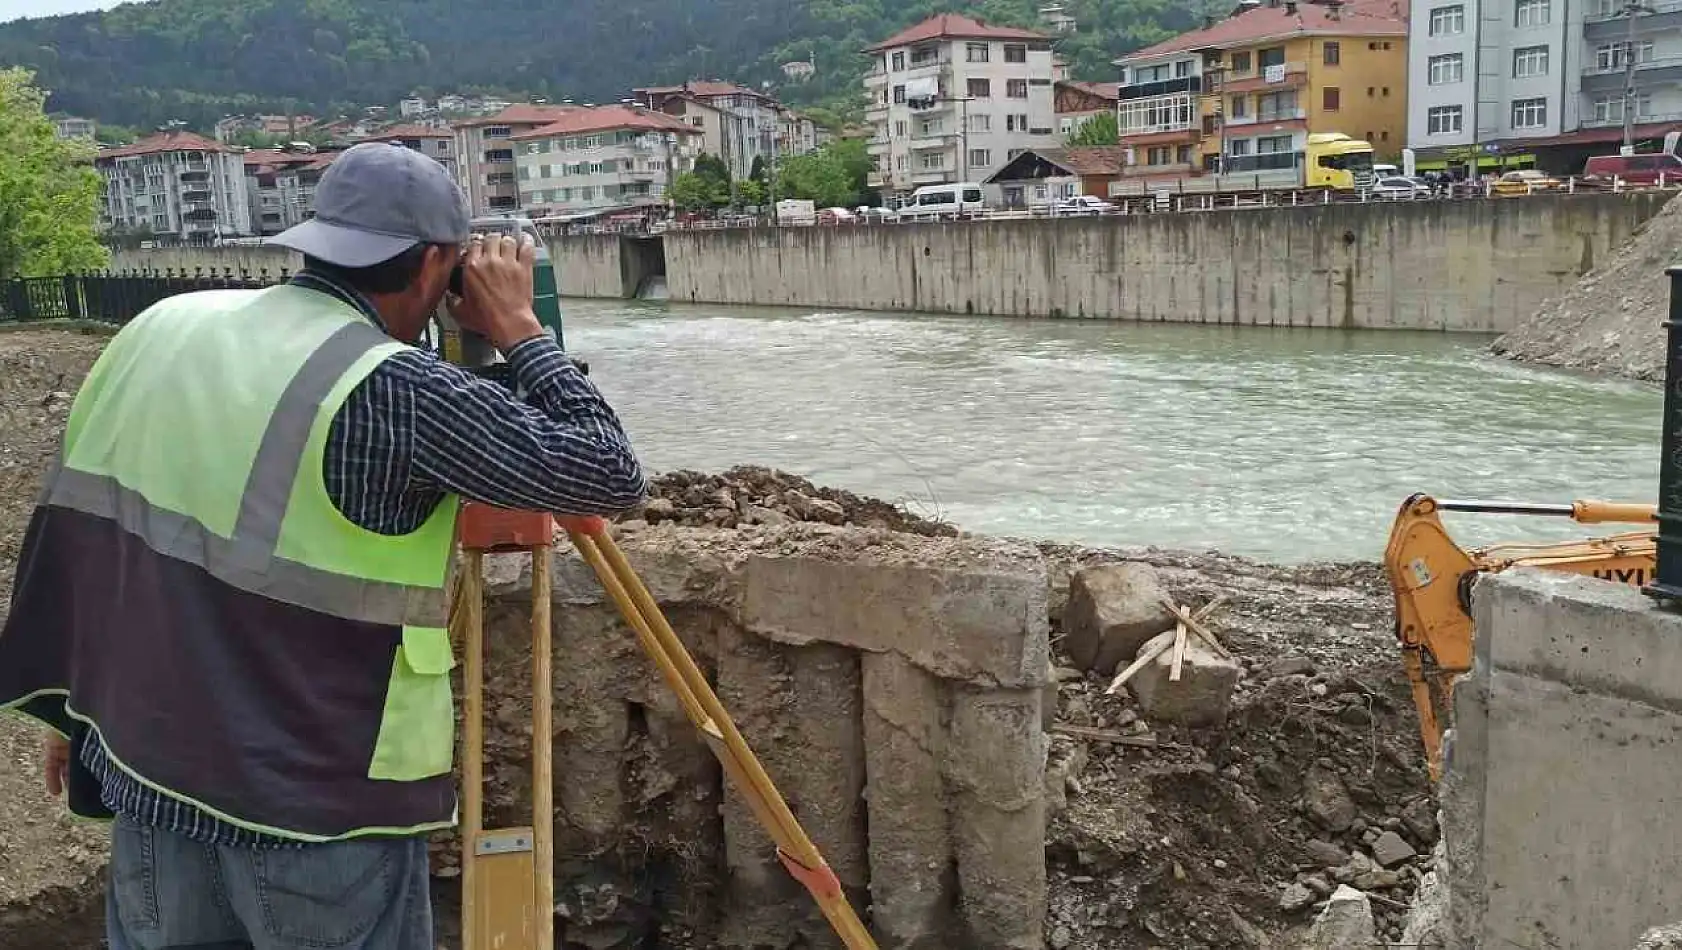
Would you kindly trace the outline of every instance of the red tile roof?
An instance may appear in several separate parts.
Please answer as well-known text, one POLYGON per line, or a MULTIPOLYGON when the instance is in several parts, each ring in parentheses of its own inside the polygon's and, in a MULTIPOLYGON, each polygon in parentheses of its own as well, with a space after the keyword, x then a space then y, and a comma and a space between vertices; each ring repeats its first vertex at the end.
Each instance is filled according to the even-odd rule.
POLYGON ((1189 32, 1123 56, 1118 62, 1127 62, 1175 53, 1206 49, 1222 49, 1306 34, 1338 36, 1407 36, 1405 5, 1381 0, 1344 4, 1335 15, 1328 5, 1300 0, 1289 9, 1286 5, 1256 7, 1234 15, 1207 28, 1189 32))
POLYGON ((1093 82, 1065 80, 1057 83, 1058 85, 1070 87, 1093 96, 1114 100, 1119 99, 1119 90, 1122 84, 1118 82, 1093 82))
MULTIPOLYGON (((1125 171, 1127 147, 1122 146, 1095 146, 1067 148, 1038 148, 1027 150, 1023 155, 1031 154, 1078 176, 1120 175, 1125 171)), ((1014 161, 1022 159, 1020 154, 1014 161)), ((1000 173, 995 173, 994 177, 998 178, 1000 173)))
POLYGON ((661 95, 686 94, 701 98, 736 95, 748 95, 760 98, 770 98, 764 94, 735 83, 712 80, 693 80, 674 86, 652 87, 634 89, 633 93, 661 95))
POLYGON ((293 171, 326 168, 340 155, 340 150, 326 150, 314 153, 288 152, 276 149, 254 149, 242 155, 247 175, 270 174, 284 169, 293 171))
POLYGON ((134 144, 102 150, 96 154, 95 159, 109 159, 181 151, 229 152, 227 146, 191 132, 176 131, 159 133, 142 139, 134 144))
POLYGON ((613 105, 576 110, 543 127, 512 136, 516 140, 528 140, 580 133, 623 129, 653 131, 667 131, 700 134, 695 128, 665 114, 638 107, 613 105))
POLYGON ((960 14, 944 13, 929 18, 885 40, 865 48, 864 52, 873 52, 938 39, 987 39, 1048 41, 1049 37, 1043 33, 1021 28, 996 26, 960 14))
POLYGON ((467 127, 506 124, 527 124, 532 125, 554 121, 567 114, 585 107, 570 105, 542 104, 515 104, 492 116, 477 117, 458 121, 452 124, 456 127, 467 127))

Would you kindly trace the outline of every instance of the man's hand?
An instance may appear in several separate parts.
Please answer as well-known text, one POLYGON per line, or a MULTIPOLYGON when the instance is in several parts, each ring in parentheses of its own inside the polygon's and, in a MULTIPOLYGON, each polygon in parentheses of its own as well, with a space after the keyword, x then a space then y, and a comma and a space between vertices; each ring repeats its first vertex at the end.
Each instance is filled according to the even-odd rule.
POLYGON ((43 762, 45 783, 50 795, 56 798, 62 795, 68 783, 71 749, 70 743, 56 732, 48 731, 43 738, 43 762))
POLYGON ((536 244, 528 233, 517 238, 510 234, 487 236, 476 235, 463 261, 463 296, 449 300, 451 315, 463 328, 488 338, 499 350, 505 351, 517 343, 544 332, 532 309, 533 272, 536 255, 536 244))

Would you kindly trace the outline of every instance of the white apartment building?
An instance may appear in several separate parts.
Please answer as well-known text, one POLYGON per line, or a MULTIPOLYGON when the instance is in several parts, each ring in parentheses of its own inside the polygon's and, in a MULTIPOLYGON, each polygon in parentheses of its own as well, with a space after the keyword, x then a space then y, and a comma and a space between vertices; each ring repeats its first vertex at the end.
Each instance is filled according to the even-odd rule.
POLYGON ((865 50, 877 60, 863 82, 872 101, 865 117, 875 128, 869 148, 876 165, 870 185, 903 194, 923 185, 983 180, 1026 149, 1060 146, 1053 92, 1054 68, 1050 38, 1032 30, 995 26, 957 14, 939 14, 865 50))
POLYGON ((663 204, 667 189, 675 176, 691 169, 701 150, 702 133, 684 120, 637 106, 618 105, 578 109, 543 127, 513 136, 520 207, 534 216, 567 215, 663 204))
POLYGON ((388 142, 400 145, 421 153, 437 161, 459 179, 458 163, 455 151, 456 145, 456 134, 449 128, 415 124, 402 124, 385 129, 366 137, 363 141, 388 142))
POLYGON ((93 160, 106 185, 100 224, 105 228, 149 232, 155 235, 191 242, 252 235, 253 227, 242 158, 228 147, 189 132, 177 131, 157 134, 128 146, 103 150, 93 160))
POLYGON ((321 177, 339 153, 330 151, 264 149, 246 152, 243 157, 246 187, 254 233, 260 236, 275 235, 313 216, 315 191, 321 177))
POLYGON ((1632 21, 1624 13, 1624 0, 1415 0, 1410 13, 1408 130, 1410 146, 1429 156, 1476 144, 1489 154, 1541 147, 1569 150, 1578 165, 1582 154, 1616 152, 1624 125, 1626 55, 1634 55, 1634 107, 1638 138, 1660 137, 1670 124, 1682 122, 1682 0, 1644 0, 1632 21))
POLYGON ((768 165, 776 159, 810 152, 817 148, 816 124, 778 102, 775 98, 733 83, 716 81, 691 81, 678 86, 640 88, 632 91, 638 103, 650 109, 682 118, 704 134, 703 150, 722 159, 737 181, 748 178, 757 159, 768 165))
POLYGON ((473 213, 479 215, 521 209, 513 137, 547 126, 579 108, 565 105, 515 105, 493 114, 453 123, 458 180, 469 198, 473 213))
POLYGON ((94 120, 68 115, 57 114, 51 117, 57 138, 66 140, 81 139, 93 140, 96 136, 97 130, 97 124, 94 120))

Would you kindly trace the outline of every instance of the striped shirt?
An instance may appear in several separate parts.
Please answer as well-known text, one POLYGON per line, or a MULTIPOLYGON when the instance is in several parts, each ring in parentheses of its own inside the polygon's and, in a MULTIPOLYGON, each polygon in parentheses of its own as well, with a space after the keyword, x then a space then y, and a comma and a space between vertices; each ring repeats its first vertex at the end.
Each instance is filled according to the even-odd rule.
MULTIPOLYGON (((525 403, 501 386, 475 376, 424 349, 405 350, 385 360, 352 393, 333 420, 325 450, 324 479, 335 505, 349 520, 376 534, 401 535, 419 528, 448 494, 507 508, 578 513, 616 512, 639 504, 647 488, 645 475, 614 412, 592 383, 549 336, 537 336, 513 346, 504 354, 525 403)), ((113 764, 98 737, 90 734, 78 757, 98 782, 105 807, 138 824, 166 829, 206 843, 253 847, 289 847, 297 842, 246 830, 144 785, 113 764)), ((377 312, 361 294, 323 274, 306 270, 291 281, 357 308, 365 318, 385 329, 377 312)))

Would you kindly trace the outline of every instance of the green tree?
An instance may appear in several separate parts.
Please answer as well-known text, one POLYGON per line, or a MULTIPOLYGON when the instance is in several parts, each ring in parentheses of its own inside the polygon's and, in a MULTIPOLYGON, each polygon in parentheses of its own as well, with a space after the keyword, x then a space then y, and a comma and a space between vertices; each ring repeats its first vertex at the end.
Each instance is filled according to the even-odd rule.
POLYGON ((100 178, 91 166, 92 147, 82 142, 59 140, 44 110, 45 94, 35 86, 31 71, 15 67, 0 71, 0 280, 20 276, 46 276, 107 266, 110 256, 98 240, 97 221, 101 194, 100 178))
POLYGON ((1117 145, 1119 141, 1119 126, 1115 112, 1105 111, 1085 120, 1075 127, 1067 137, 1067 144, 1072 147, 1117 145))
POLYGON ((792 157, 780 164, 777 186, 778 198, 811 199, 819 207, 850 207, 856 204, 860 194, 843 159, 833 151, 826 148, 809 154, 792 157))
POLYGON ((760 206, 765 203, 767 196, 767 186, 759 180, 750 179, 741 183, 738 187, 738 192, 741 203, 750 206, 760 206))
POLYGON ((693 172, 709 182, 724 189, 727 194, 732 177, 729 168, 722 158, 711 154, 702 154, 696 158, 694 165, 693 172))
POLYGON ((762 183, 766 181, 766 163, 763 155, 756 155, 752 163, 750 171, 749 179, 754 182, 762 183))
POLYGON ((686 172, 676 176, 668 190, 668 197, 678 209, 686 211, 698 211, 717 207, 728 202, 728 190, 720 193, 718 184, 697 172, 686 172))

